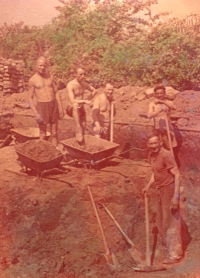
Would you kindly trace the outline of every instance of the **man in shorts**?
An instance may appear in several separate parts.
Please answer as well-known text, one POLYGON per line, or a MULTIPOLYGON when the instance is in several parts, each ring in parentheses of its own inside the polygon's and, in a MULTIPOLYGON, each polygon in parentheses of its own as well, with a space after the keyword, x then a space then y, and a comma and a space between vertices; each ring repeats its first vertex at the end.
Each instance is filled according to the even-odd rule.
POLYGON ((175 136, 173 127, 172 127, 170 119, 171 111, 176 109, 176 107, 172 101, 166 99, 166 91, 164 86, 161 85, 154 88, 154 95, 156 99, 152 102, 150 102, 149 107, 148 114, 148 118, 153 118, 154 120, 154 127, 157 134, 161 136, 163 142, 163 146, 167 149, 170 149, 169 143, 166 126, 166 116, 168 120, 171 139, 172 145, 173 148, 177 147, 177 142, 175 136))
POLYGON ((40 130, 40 139, 45 139, 46 135, 47 128, 47 124, 50 124, 50 130, 52 138, 52 144, 56 146, 58 145, 57 132, 58 123, 59 117, 63 117, 62 107, 60 99, 55 83, 53 76, 46 72, 47 63, 45 57, 39 57, 36 63, 36 72, 30 79, 28 84, 29 88, 29 100, 30 106, 34 114, 40 130), (34 103, 34 95, 36 98, 37 104, 34 103))
POLYGON ((104 89, 104 92, 96 96, 93 102, 93 108, 92 112, 93 124, 92 122, 93 133, 95 136, 104 139, 109 140, 110 130, 110 122, 111 104, 112 98, 113 100, 114 87, 111 83, 107 83, 104 89))
POLYGON ((85 125, 86 120, 86 116, 84 106, 84 104, 88 104, 88 106, 91 102, 90 100, 93 98, 96 93, 96 92, 95 88, 88 84, 85 80, 85 73, 84 69, 80 68, 78 68, 76 72, 76 78, 71 81, 67 84, 67 96, 69 104, 66 109, 66 112, 68 116, 73 117, 75 121, 76 131, 76 139, 79 143, 83 142, 84 127, 85 125), (87 90, 91 92, 90 96, 86 99, 84 99, 84 94, 85 90, 87 90))

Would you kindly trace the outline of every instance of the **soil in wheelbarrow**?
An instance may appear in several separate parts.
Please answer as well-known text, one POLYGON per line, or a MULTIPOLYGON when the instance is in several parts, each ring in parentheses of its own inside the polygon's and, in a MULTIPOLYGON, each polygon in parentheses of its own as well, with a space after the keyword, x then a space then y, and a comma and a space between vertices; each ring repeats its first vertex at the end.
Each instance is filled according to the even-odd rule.
POLYGON ((43 140, 33 140, 20 144, 16 145, 15 150, 27 157, 39 162, 44 162, 52 160, 60 156, 61 155, 60 151, 57 150, 56 147, 51 144, 50 143, 43 140))
POLYGON ((89 141, 85 142, 81 143, 83 144, 79 144, 75 139, 72 144, 71 142, 71 146, 85 151, 88 152, 92 153, 99 152, 105 150, 105 147, 101 145, 96 145, 93 143, 92 145, 89 141))

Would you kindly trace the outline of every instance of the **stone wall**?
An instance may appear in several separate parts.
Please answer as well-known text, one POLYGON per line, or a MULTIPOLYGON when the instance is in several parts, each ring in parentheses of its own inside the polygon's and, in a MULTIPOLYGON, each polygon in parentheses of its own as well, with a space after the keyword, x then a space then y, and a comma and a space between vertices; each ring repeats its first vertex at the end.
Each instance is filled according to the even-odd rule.
POLYGON ((0 92, 3 92, 3 94, 12 93, 16 93, 23 92, 25 88, 24 71, 24 65, 23 61, 19 60, 15 60, 9 59, 0 58, 0 92))

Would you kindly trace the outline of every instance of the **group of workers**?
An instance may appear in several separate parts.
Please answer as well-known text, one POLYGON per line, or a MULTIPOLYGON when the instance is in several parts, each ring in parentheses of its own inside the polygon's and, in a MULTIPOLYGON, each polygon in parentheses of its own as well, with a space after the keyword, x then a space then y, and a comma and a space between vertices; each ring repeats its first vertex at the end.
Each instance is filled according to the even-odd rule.
MULTIPOLYGON (((149 162, 152 168, 152 175, 148 184, 142 191, 144 195, 148 194, 150 187, 154 184, 156 189, 157 205, 157 226, 161 239, 161 247, 165 250, 167 258, 162 262, 165 264, 173 264, 179 262, 183 256, 181 237, 179 200, 180 194, 180 173, 173 155, 169 150, 169 141, 170 141, 175 148, 177 144, 174 134, 173 128, 170 122, 170 114, 171 110, 176 108, 173 102, 166 99, 165 86, 157 86, 154 90, 155 100, 149 104, 148 118, 154 118, 155 131, 148 137, 147 142, 150 151, 149 158, 149 162), (170 132, 171 140, 169 140, 169 133, 167 135, 166 121, 168 121, 170 132)), ((92 106, 92 130, 94 136, 101 137, 109 140, 109 123, 111 107, 111 102, 113 98, 114 86, 110 83, 106 83, 103 93, 97 95, 95 88, 85 81, 85 70, 79 67, 76 72, 76 78, 68 83, 66 89, 66 96, 68 100, 68 104, 66 110, 66 114, 73 118, 75 122, 76 132, 76 140, 81 143, 83 141, 84 127, 86 120, 86 116, 84 104, 92 106), (92 92, 87 99, 83 99, 85 90, 92 92)), ((54 78, 46 71, 47 61, 43 56, 37 59, 36 68, 36 73, 29 79, 29 102, 40 130, 40 139, 45 139, 47 124, 50 124, 50 130, 52 138, 52 144, 58 146, 57 134, 58 120, 64 116, 63 110, 59 94, 56 88, 54 78), (34 95, 36 98, 36 103, 34 100, 34 95)))

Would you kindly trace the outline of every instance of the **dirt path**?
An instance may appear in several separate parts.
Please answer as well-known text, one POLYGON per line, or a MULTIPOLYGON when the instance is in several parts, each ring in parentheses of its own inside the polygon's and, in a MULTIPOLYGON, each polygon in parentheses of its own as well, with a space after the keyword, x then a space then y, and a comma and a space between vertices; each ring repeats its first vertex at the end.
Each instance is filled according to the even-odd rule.
MULTIPOLYGON (((6 167, 19 172, 20 168, 16 161, 17 157, 13 146, 0 149, 0 172, 1 176, 0 193, 1 202, 0 209, 0 255, 0 278, 51 278, 60 277, 83 278, 87 277, 98 278, 104 277, 109 278, 152 277, 184 277, 195 278, 200 277, 200 269, 199 265, 200 253, 199 245, 200 241, 199 230, 200 208, 198 198, 200 191, 198 184, 198 173, 192 173, 183 179, 187 187, 187 201, 182 204, 183 217, 187 224, 190 232, 184 227, 184 244, 187 249, 186 254, 186 259, 179 265, 161 273, 136 273, 130 268, 135 264, 127 250, 127 245, 119 232, 102 208, 99 212, 110 248, 115 254, 121 266, 118 272, 112 272, 107 266, 103 257, 104 251, 100 233, 86 186, 89 184, 95 200, 106 203, 126 232, 144 255, 145 253, 145 238, 144 203, 141 197, 141 189, 150 173, 150 169, 146 164, 139 166, 129 160, 124 160, 122 164, 112 163, 99 171, 70 167, 68 174, 51 176, 63 179, 74 186, 72 187, 64 183, 50 180, 39 181, 33 176, 28 177, 5 171, 6 167)), ((156 223, 153 190, 150 199, 150 226, 152 231, 156 223)), ((154 263, 160 263, 163 257, 158 248, 155 253, 154 263)), ((151 249, 154 244, 154 235, 151 231, 151 249)))

